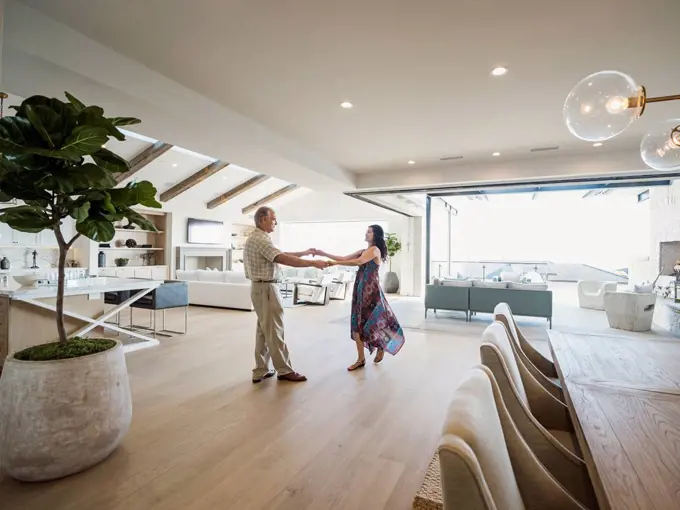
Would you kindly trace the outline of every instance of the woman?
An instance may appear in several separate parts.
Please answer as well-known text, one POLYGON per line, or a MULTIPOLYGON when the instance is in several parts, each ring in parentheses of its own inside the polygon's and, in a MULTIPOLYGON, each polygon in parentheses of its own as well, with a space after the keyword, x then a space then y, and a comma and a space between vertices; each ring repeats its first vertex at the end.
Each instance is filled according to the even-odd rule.
POLYGON ((352 300, 351 333, 357 348, 357 361, 348 367, 349 372, 366 366, 364 347, 367 347, 370 353, 377 350, 373 363, 378 363, 382 361, 385 351, 395 356, 405 342, 403 331, 383 293, 380 283, 379 270, 381 263, 387 259, 387 248, 382 227, 373 225, 367 228, 365 240, 368 244, 367 249, 358 251, 347 256, 336 256, 320 250, 314 250, 314 254, 329 257, 329 265, 359 266, 355 281, 352 300))

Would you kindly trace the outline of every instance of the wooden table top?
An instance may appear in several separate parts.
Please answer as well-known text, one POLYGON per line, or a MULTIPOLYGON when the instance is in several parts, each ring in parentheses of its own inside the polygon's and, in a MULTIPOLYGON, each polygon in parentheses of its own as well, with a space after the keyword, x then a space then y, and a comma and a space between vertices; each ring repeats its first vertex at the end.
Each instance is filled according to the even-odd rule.
POLYGON ((680 340, 615 336, 575 334, 549 331, 550 345, 576 431, 595 490, 601 510, 615 510, 644 509, 667 510, 680 508, 680 340))

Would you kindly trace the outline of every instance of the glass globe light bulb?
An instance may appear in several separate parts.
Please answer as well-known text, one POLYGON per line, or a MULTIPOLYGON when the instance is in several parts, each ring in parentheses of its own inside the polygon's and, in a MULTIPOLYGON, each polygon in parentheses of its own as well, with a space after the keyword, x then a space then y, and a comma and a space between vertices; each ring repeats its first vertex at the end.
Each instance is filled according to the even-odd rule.
POLYGON ((680 170, 680 118, 665 121, 658 124, 643 137, 640 147, 641 156, 644 162, 651 168, 661 171, 671 171, 680 170))
POLYGON ((570 132, 580 139, 593 142, 600 142, 614 137, 622 132, 640 115, 642 103, 641 98, 642 90, 630 76, 617 71, 603 71, 591 75, 583 79, 575 86, 567 97, 563 109, 564 120, 570 132))

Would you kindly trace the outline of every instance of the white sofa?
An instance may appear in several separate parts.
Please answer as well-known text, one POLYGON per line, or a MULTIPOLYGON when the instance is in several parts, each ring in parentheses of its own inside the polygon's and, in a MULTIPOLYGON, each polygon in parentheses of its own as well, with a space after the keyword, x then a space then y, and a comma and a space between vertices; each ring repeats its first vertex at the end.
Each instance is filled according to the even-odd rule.
POLYGON ((605 310, 604 295, 605 292, 615 292, 617 289, 617 284, 614 282, 592 281, 578 281, 577 288, 579 303, 579 307, 584 308, 598 310, 605 310))
POLYGON ((229 271, 191 270, 176 270, 176 280, 188 281, 189 299, 190 305, 195 305, 228 308, 252 311, 253 307, 251 297, 251 286, 244 273, 229 271))
POLYGON ((636 332, 640 332, 649 331, 652 327, 655 305, 657 297, 655 293, 617 292, 608 292, 604 293, 604 305, 606 314, 610 327, 617 329, 636 332))

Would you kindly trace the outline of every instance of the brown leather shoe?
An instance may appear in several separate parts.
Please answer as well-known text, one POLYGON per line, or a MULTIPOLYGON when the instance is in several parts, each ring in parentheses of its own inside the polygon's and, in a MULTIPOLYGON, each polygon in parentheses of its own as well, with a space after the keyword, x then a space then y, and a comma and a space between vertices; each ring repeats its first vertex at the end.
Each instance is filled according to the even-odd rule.
POLYGON ((292 372, 284 375, 279 375, 277 376, 278 380, 282 381, 295 382, 302 382, 307 380, 307 378, 303 375, 296 372, 292 372))

